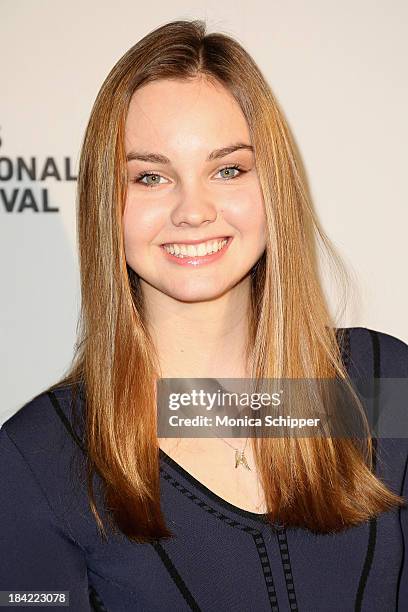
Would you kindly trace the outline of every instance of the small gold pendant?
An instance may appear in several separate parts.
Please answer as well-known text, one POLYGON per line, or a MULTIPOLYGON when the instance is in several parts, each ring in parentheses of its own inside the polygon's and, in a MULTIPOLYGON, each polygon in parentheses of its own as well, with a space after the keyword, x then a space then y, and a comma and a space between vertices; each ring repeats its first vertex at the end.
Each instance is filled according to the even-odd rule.
POLYGON ((239 464, 243 464, 246 468, 246 469, 251 470, 247 462, 247 460, 244 454, 244 451, 241 451, 237 449, 235 453, 235 468, 237 468, 239 464))

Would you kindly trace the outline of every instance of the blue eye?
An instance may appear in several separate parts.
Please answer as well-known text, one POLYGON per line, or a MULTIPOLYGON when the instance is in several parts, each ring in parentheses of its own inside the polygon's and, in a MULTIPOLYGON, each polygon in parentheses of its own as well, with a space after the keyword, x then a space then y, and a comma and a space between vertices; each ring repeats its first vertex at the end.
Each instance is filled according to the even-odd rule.
POLYGON ((160 184, 159 179, 164 177, 156 173, 150 172, 143 172, 141 173, 135 177, 132 182, 139 183, 141 183, 148 187, 155 187, 155 186, 160 184), (142 182, 145 177, 155 177, 155 180, 151 183, 142 182))
MULTIPOLYGON (((240 172, 242 171, 240 166, 237 164, 232 164, 234 165, 226 166, 225 167, 220 169, 218 172, 222 172, 227 170, 229 171, 233 170, 237 170, 240 172)), ((238 175, 233 176, 227 175, 228 176, 223 178, 227 178, 229 180, 232 178, 236 178, 237 176, 238 175)))
MULTIPOLYGON (((151 188, 159 185, 164 183, 160 183, 160 178, 165 178, 161 175, 152 171, 143 171, 137 175, 131 182, 136 183, 140 183, 147 187, 151 188), (144 182, 144 179, 150 177, 155 179, 151 182, 144 182)), ((233 176, 230 176, 232 170, 236 170, 239 172, 238 177, 244 172, 239 164, 233 164, 224 167, 218 170, 217 174, 221 173, 219 172, 229 171, 230 174, 223 178, 227 180, 238 178, 237 175, 233 176)))

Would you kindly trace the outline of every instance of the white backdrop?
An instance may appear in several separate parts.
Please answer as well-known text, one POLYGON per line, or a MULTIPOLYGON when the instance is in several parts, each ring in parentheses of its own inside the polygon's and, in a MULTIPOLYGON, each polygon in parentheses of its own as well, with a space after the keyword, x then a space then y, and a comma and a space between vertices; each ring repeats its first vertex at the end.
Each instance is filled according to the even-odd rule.
MULTIPOLYGON (((183 18, 205 18, 209 31, 222 31, 237 38, 252 55, 264 73, 283 108, 305 163, 315 207, 323 226, 340 253, 354 279, 354 292, 338 326, 362 326, 386 332, 408 342, 408 292, 406 283, 408 214, 406 173, 408 132, 406 58, 408 54, 407 24, 408 4, 403 0, 342 0, 292 0, 156 1, 153 6, 133 0, 100 1, 0 0, 0 47, 2 74, 0 105, 1 362, 2 387, 0 423, 49 384, 58 380, 72 356, 79 302, 79 288, 75 228, 75 179, 82 137, 95 96, 109 70, 128 48, 151 30, 167 21, 183 18), (31 177, 17 174, 18 157, 35 166, 31 177)), ((336 301, 328 287, 329 300, 336 308, 336 301)))

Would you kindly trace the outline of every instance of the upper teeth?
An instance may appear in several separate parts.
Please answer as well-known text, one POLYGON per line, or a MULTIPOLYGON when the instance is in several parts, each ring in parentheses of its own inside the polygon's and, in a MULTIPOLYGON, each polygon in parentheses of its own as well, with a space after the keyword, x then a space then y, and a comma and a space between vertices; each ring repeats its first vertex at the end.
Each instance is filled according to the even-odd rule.
POLYGON ((194 256, 203 256, 207 254, 214 253, 220 250, 227 243, 227 239, 223 239, 218 241, 215 240, 201 243, 195 245, 171 244, 167 244, 162 246, 167 252, 179 257, 194 256))

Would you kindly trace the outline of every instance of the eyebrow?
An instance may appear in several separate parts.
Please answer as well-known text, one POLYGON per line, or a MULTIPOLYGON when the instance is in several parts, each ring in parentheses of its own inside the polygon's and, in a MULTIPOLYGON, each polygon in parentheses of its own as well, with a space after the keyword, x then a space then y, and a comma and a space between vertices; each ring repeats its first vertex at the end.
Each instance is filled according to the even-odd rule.
MULTIPOLYGON (((159 153, 132 151, 126 156, 127 161, 139 160, 146 162, 164 164, 168 164, 172 161, 167 157, 159 153)), ((238 150, 248 150, 253 152, 254 150, 253 146, 239 142, 228 146, 213 150, 208 156, 206 160, 207 162, 227 156, 229 154, 238 150)))

